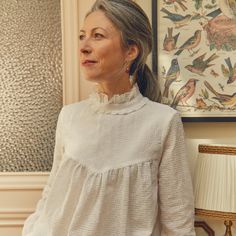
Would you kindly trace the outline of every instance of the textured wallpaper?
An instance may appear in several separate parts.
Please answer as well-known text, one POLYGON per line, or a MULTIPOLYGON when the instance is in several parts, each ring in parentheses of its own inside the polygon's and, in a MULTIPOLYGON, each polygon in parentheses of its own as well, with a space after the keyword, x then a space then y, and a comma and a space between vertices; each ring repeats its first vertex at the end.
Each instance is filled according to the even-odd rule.
POLYGON ((60 8, 60 0, 0 0, 0 171, 50 171, 53 157, 55 130, 58 114, 62 106, 62 64, 61 41, 60 8))

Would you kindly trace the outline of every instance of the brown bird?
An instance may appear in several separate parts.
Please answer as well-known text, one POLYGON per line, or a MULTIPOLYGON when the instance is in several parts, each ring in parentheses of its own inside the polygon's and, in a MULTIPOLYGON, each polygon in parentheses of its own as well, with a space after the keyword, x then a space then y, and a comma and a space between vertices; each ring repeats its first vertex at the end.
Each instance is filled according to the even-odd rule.
POLYGON ((213 64, 208 64, 212 61, 219 57, 219 56, 215 54, 215 53, 210 56, 209 58, 204 61, 204 58, 206 54, 205 52, 204 54, 200 56, 193 60, 192 65, 188 65, 184 67, 193 73, 195 73, 199 75, 203 76, 203 72, 209 67, 215 65, 213 64))
POLYGON ((179 33, 174 36, 173 35, 173 27, 169 28, 168 29, 168 34, 165 35, 165 40, 164 38, 163 46, 164 50, 169 51, 171 51, 175 49, 176 48, 176 44, 179 36, 181 34, 179 33))
POLYGON ((203 109, 207 107, 207 105, 202 98, 196 98, 196 105, 198 109, 203 109))
POLYGON ((179 55, 181 54, 183 50, 187 49, 192 56, 193 54, 197 53, 192 50, 197 47, 199 44, 201 40, 201 30, 196 30, 193 36, 188 39, 179 49, 175 54, 175 55, 179 55), (192 55, 191 53, 190 51, 192 51, 192 55))
POLYGON ((196 83, 200 80, 192 78, 190 79, 189 79, 187 83, 181 88, 180 89, 176 94, 174 99, 171 105, 171 107, 176 108, 180 101, 183 104, 188 105, 187 102, 193 95, 195 93, 196 83))
POLYGON ((213 97, 213 99, 215 99, 219 101, 221 105, 222 104, 224 107, 227 106, 232 107, 236 105, 236 92, 231 95, 218 93, 207 81, 204 81, 205 86, 217 97, 213 97))
POLYGON ((224 77, 228 78, 227 83, 228 84, 230 84, 234 82, 235 80, 236 82, 236 63, 234 63, 234 67, 232 66, 231 59, 230 57, 229 57, 225 59, 225 61, 228 67, 228 69, 222 64, 221 66, 222 72, 224 76, 224 77))

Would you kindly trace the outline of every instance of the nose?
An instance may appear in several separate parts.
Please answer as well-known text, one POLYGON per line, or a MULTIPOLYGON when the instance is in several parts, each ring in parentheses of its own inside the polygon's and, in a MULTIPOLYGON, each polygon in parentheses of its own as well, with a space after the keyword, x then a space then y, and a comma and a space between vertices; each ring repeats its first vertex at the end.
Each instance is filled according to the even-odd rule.
POLYGON ((88 54, 91 53, 92 49, 88 42, 88 40, 83 40, 85 41, 81 42, 80 47, 80 53, 84 54, 88 54))
POLYGON ((87 54, 91 53, 91 49, 87 47, 82 47, 81 49, 80 47, 80 52, 83 54, 87 54))

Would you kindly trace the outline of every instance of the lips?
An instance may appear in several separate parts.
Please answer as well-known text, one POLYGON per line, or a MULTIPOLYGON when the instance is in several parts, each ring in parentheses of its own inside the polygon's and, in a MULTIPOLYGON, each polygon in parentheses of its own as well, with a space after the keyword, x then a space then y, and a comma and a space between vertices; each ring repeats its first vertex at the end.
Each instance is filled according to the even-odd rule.
POLYGON ((85 66, 93 65, 98 62, 94 60, 83 60, 82 63, 83 66, 85 66))

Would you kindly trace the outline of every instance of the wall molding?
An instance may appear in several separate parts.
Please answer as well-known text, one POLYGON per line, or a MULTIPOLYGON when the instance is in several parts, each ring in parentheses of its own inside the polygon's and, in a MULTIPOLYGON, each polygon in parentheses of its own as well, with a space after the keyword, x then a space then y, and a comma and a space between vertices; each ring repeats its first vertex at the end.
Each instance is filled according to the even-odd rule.
POLYGON ((1 172, 0 175, 0 231, 5 228, 5 229, 22 228, 25 220, 28 216, 34 212, 36 204, 41 197, 41 193, 47 181, 50 172, 1 172))
POLYGON ((62 37, 62 51, 63 73, 63 103, 64 105, 79 101, 80 96, 79 89, 79 72, 78 49, 78 0, 61 0, 61 15, 62 37))
POLYGON ((0 208, 0 227, 22 227, 26 218, 35 211, 33 210, 35 209, 6 209, 2 208, 1 210, 0 208))
POLYGON ((0 172, 0 192, 3 191, 24 190, 22 191, 35 190, 42 190, 44 187, 46 182, 49 175, 49 172, 9 172, 3 173, 5 172, 0 172))
POLYGON ((0 211, 0 220, 5 220, 14 218, 15 219, 25 219, 28 215, 33 213, 34 212, 34 208, 27 208, 29 209, 25 208, 26 209, 20 208, 13 208, 11 209, 3 208, 1 206, 0 211))

